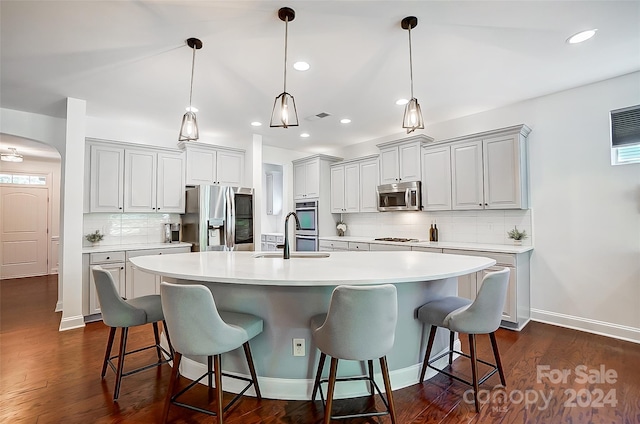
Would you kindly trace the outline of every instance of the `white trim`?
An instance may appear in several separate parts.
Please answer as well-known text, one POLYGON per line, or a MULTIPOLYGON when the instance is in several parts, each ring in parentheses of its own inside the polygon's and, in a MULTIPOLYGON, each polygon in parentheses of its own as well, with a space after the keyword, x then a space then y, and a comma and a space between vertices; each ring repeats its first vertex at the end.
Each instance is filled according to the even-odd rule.
POLYGON ((61 300, 59 300, 56 304, 56 306, 54 312, 62 312, 63 310, 63 304, 61 300))
MULTIPOLYGON (((315 379, 295 379, 264 377, 258 376, 261 393, 264 398, 284 400, 310 400, 315 379)), ((422 362, 399 370, 390 371, 390 378, 393 390, 397 390, 418 383, 422 362)), ((342 382, 335 387, 335 399, 365 396, 369 395, 368 385, 364 382, 353 381, 355 382, 342 382)), ((180 366, 180 375, 193 380, 198 378, 206 372, 207 368, 205 364, 183 357, 180 366)), ((223 384, 224 390, 233 393, 239 393, 247 383, 223 376, 223 384)), ((375 373, 374 379, 384 394, 384 384, 380 373, 375 373)), ((445 356, 433 364, 437 367, 445 367, 448 363, 448 358, 445 356)), ((427 369, 425 381, 436 375, 436 370, 427 369)), ((459 339, 454 342, 454 350, 460 350, 462 346, 459 339)), ((255 396, 255 392, 252 386, 245 394, 251 396, 255 396)), ((247 375, 225 371, 226 373, 240 376, 246 378, 251 378, 247 375)), ((431 356, 436 356, 445 352, 445 349, 431 356)), ((200 382, 207 385, 206 378, 200 382)), ((325 364, 325 370, 329 365, 325 364)))
POLYGON ((60 324, 59 331, 64 331, 79 328, 85 327, 84 318, 81 314, 76 316, 62 318, 60 324))
POLYGON ((596 320, 568 315, 559 313, 531 308, 531 319, 535 321, 555 325, 619 339, 636 343, 640 343, 640 328, 625 326, 596 320))

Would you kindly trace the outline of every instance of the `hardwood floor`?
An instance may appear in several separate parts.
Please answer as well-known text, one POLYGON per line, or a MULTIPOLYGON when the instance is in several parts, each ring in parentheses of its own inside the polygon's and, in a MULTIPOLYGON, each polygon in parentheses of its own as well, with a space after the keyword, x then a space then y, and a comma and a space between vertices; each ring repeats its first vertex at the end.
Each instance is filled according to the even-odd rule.
MULTIPOLYGON (((442 376, 394 392, 398 421, 403 424, 448 423, 640 423, 640 345, 563 328, 532 322, 521 333, 499 329, 497 336, 508 384, 504 391, 491 390, 500 381, 496 374, 481 386, 484 401, 479 414, 475 414, 471 396, 468 404, 464 399, 466 386, 442 376), (596 380, 595 372, 603 368, 609 380, 596 380), (559 376, 563 369, 569 372, 563 382, 559 376), (582 381, 590 371, 591 381, 582 381)), ((0 281, 0 423, 150 423, 159 421, 170 372, 168 364, 123 379, 119 402, 112 402, 114 375, 109 370, 104 380, 99 378, 109 328, 100 322, 88 324, 85 328, 58 333, 60 314, 53 312, 57 299, 57 278, 52 276, 0 281)), ((228 424, 278 423, 321 424, 323 411, 321 402, 263 400, 259 402, 252 398, 245 398, 224 417, 228 424)), ((172 407, 169 416, 170 423, 217 423, 215 418, 172 407)), ((142 346, 154 339, 151 325, 131 329, 130 347, 142 346)), ((381 401, 361 398, 345 402, 336 401, 339 409, 381 405, 381 401)), ((478 336, 479 357, 492 359, 488 336, 478 336)), ((342 420, 346 424, 391 422, 387 416, 381 418, 342 420)), ((454 362, 454 369, 468 377, 471 369, 462 358, 454 362)), ((128 367, 154 358, 155 353, 150 351, 124 365, 128 367)), ((208 391, 203 385, 193 397, 205 399, 208 391)))

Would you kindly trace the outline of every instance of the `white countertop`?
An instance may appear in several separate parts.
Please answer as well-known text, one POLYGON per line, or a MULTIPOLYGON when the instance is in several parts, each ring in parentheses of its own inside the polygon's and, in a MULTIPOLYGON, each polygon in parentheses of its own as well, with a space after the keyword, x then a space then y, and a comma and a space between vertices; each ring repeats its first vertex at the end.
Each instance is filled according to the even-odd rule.
POLYGON ((270 258, 255 258, 261 252, 198 252, 177 254, 166 256, 149 256, 132 258, 131 261, 137 268, 163 276, 187 280, 256 285, 287 286, 332 286, 342 284, 367 284, 398 283, 438 280, 472 273, 494 265, 497 261, 484 257, 477 257, 421 252, 402 251, 354 252, 325 252, 331 256, 323 258, 293 258, 285 261, 282 257, 270 258))
POLYGON ((127 251, 151 249, 176 248, 181 247, 190 247, 192 243, 179 242, 181 243, 161 243, 139 244, 128 244, 109 245, 87 246, 82 248, 82 253, 99 253, 117 251, 127 251))
POLYGON ((472 243, 448 242, 431 242, 427 241, 409 242, 399 242, 377 241, 373 237, 335 236, 320 236, 320 240, 340 241, 349 242, 361 242, 375 244, 383 244, 407 246, 426 247, 445 249, 491 252, 502 253, 510 253, 514 254, 523 253, 533 250, 533 246, 523 246, 494 244, 472 243))

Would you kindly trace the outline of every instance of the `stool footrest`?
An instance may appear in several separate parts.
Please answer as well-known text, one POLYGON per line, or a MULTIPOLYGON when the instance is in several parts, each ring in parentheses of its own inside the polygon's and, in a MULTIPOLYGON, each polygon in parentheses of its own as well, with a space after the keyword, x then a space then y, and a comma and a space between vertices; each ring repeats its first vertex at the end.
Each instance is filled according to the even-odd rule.
MULTIPOLYGON (((432 359, 428 362, 427 366, 430 368, 448 376, 454 379, 470 386, 473 386, 473 383, 467 381, 455 375, 441 369, 435 367, 431 364, 453 352, 457 354, 465 357, 471 359, 471 356, 463 352, 458 351, 454 350, 447 350, 447 351, 432 359)), ((493 369, 478 380, 478 385, 483 383, 494 374, 498 371, 497 365, 485 361, 477 358, 477 362, 483 363, 493 369)))
MULTIPOLYGON (((354 381, 367 381, 371 383, 379 395, 387 410, 383 412, 376 411, 367 413, 342 415, 336 416, 332 415, 330 419, 346 419, 364 417, 368 417, 388 415, 390 414, 389 409, 390 409, 387 400, 381 391, 374 379, 364 375, 365 376, 346 377, 336 378, 335 382, 354 381)), ((320 379, 318 387, 323 405, 326 409, 326 403, 322 387, 322 383, 328 383, 329 379, 323 378, 325 379, 320 379)))
MULTIPOLYGON (((130 371, 124 372, 120 375, 123 377, 137 373, 142 371, 168 363, 172 360, 172 356, 170 352, 169 352, 160 345, 154 345, 156 344, 123 353, 125 358, 128 355, 151 349, 156 349, 158 348, 168 356, 168 359, 157 361, 153 363, 140 367, 130 371)), ((111 369, 117 374, 117 369, 112 360, 118 358, 118 355, 115 355, 108 358, 107 362, 111 369)))

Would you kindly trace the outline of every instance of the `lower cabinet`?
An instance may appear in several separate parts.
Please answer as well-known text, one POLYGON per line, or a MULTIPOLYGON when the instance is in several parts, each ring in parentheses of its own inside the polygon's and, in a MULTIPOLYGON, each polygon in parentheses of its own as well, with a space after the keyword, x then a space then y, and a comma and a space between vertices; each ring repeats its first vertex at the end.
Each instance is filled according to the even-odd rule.
POLYGON ((407 245, 397 245, 385 244, 371 243, 369 247, 370 252, 371 251, 412 251, 411 246, 407 245))
POLYGON ((83 299, 83 313, 88 321, 100 319, 100 307, 91 268, 98 265, 112 274, 120 295, 125 298, 132 298, 159 293, 159 288, 162 277, 138 269, 128 260, 133 257, 165 254, 186 253, 190 252, 189 246, 152 249, 120 251, 99 253, 83 254, 83 285, 85 295, 83 299))
POLYGON ((320 240, 319 241, 319 251, 345 251, 349 250, 349 242, 345 241, 320 240))

